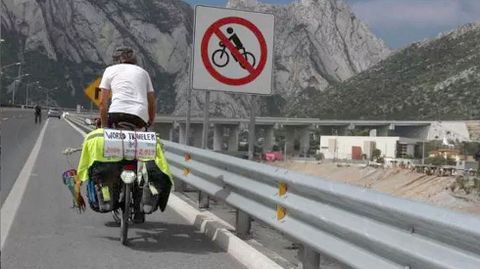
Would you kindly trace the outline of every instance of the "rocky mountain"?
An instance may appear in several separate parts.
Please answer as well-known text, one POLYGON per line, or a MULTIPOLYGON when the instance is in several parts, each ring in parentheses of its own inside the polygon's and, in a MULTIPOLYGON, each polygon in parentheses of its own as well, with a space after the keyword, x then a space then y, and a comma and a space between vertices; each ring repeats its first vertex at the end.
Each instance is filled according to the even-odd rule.
POLYGON ((280 115, 288 112, 290 107, 298 103, 298 98, 305 90, 322 91, 328 86, 345 80, 377 63, 388 56, 390 52, 382 40, 375 37, 371 32, 353 13, 348 5, 342 0, 298 0, 288 5, 276 5, 264 4, 256 0, 230 0, 226 7, 275 14, 275 57, 274 61, 275 73, 275 96, 266 101, 267 107, 282 107, 277 111, 280 115))
MULTIPOLYGON (((187 60, 191 50, 193 10, 189 5, 181 1, 173 0, 152 1, 148 0, 135 1, 123 0, 110 1, 104 0, 80 0, 74 1, 52 0, 1 0, 1 19, 2 37, 5 41, 2 45, 2 64, 20 61, 24 62, 23 73, 30 73, 29 81, 39 80, 46 88, 60 87, 51 95, 60 106, 73 106, 78 103, 89 104, 82 93, 85 86, 102 74, 105 67, 111 63, 111 56, 114 49, 121 46, 130 46, 138 52, 139 63, 151 73, 158 97, 159 108, 165 113, 174 112, 176 100, 176 90, 185 86, 187 60)), ((43 90, 32 91, 32 100, 42 102, 45 94, 43 90)), ((12 81, 2 75, 3 82, 8 84, 12 81)), ((22 98, 23 86, 17 95, 22 98)))
MULTIPOLYGON (((88 104, 83 95, 83 88, 102 73, 103 69, 111 63, 110 55, 114 48, 124 45, 132 46, 138 53, 140 64, 150 72, 157 92, 159 112, 181 115, 186 111, 186 95, 189 84, 189 74, 192 34, 193 9, 187 4, 179 0, 139 0, 135 1, 79 0, 73 1, 51 0, 1 0, 1 25, 3 42, 1 49, 2 64, 24 61, 23 72, 31 74, 29 81, 39 80, 46 88, 60 87, 51 95, 60 106, 72 106, 77 103, 88 104)), ((230 0, 227 7, 272 13, 276 16, 275 77, 275 95, 260 99, 261 113, 265 115, 280 115, 285 113, 287 107, 292 107, 304 91, 321 91, 329 85, 343 81, 377 63, 389 54, 389 49, 358 20, 343 0, 299 0, 289 5, 268 5, 252 0, 230 0)), ((215 116, 247 116, 248 98, 220 93, 211 95, 212 104, 210 110, 215 116)), ((203 105, 203 92, 194 92, 193 104, 193 114, 202 115, 203 105)), ((2 85, 10 84, 17 68, 7 68, 2 77, 2 85)), ((45 92, 37 90, 32 93, 32 101, 42 101, 45 92)), ((11 93, 3 91, 2 101, 8 99, 11 93)), ((22 98, 24 83, 17 94, 18 99, 22 98)))
POLYGON ((343 83, 336 84, 321 93, 314 91, 304 91, 299 100, 300 105, 292 108, 289 115, 300 116, 312 116, 324 118, 363 119, 410 119, 453 120, 480 119, 480 22, 463 26, 458 29, 448 33, 442 34, 436 39, 413 44, 397 52, 378 64, 343 83))

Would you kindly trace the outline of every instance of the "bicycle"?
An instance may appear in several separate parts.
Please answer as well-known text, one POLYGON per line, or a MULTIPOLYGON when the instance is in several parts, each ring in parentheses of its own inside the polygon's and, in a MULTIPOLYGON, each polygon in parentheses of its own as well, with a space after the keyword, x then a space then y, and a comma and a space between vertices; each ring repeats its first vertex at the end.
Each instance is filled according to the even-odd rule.
MULTIPOLYGON (((222 43, 224 42, 220 42, 219 45, 221 48, 214 51, 214 52, 211 57, 211 59, 214 65, 220 68, 222 68, 229 64, 230 58, 229 53, 227 53, 226 48, 226 46, 222 43)), ((255 56, 251 53, 245 50, 242 54, 245 59, 252 65, 250 66, 255 66, 256 62, 256 60, 255 56)), ((237 58, 232 54, 232 56, 236 62, 239 62, 237 58)), ((241 63, 239 63, 242 68, 245 69, 247 68, 241 63)))
MULTIPOLYGON (((135 207, 133 201, 134 192, 142 190, 134 188, 134 183, 137 178, 136 172, 136 165, 135 161, 124 161, 120 175, 121 183, 119 198, 117 202, 121 205, 120 208, 121 213, 119 213, 117 209, 112 210, 112 216, 115 223, 120 224, 120 240, 123 245, 127 245, 129 223, 135 213, 135 207)), ((63 154, 68 156, 76 152, 80 152, 82 148, 68 148, 64 150, 63 154)), ((99 207, 101 202, 99 199, 99 207)), ((74 204, 75 207, 75 201, 74 204)))
MULTIPOLYGON (((143 193, 142 177, 137 177, 138 161, 135 157, 128 160, 124 159, 118 163, 121 168, 119 181, 112 183, 113 187, 110 189, 114 191, 121 190, 117 197, 116 194, 112 196, 115 201, 118 196, 118 200, 113 202, 114 208, 120 205, 118 209, 112 209, 111 204, 106 205, 105 201, 102 200, 108 192, 109 199, 111 199, 108 188, 104 194, 103 191, 103 187, 96 187, 96 182, 88 183, 92 184, 90 191, 95 191, 99 194, 97 199, 98 205, 98 212, 107 212, 111 210, 113 220, 120 225, 120 241, 122 245, 127 245, 128 241, 128 231, 130 222, 135 223, 135 213, 142 212, 140 208, 140 202, 141 196, 138 195, 143 193), (105 211, 101 211, 102 207, 107 208, 105 211), (100 195, 103 195, 101 200, 99 199, 100 195), (139 199, 135 203, 135 197, 139 199), (138 182, 138 186, 134 183, 138 182)), ((135 130, 130 123, 122 124, 122 128, 113 129, 115 131, 126 132, 135 130), (125 126, 129 126, 132 128, 125 128, 125 126)), ((81 148, 66 148, 63 153, 68 156, 67 157, 75 152, 81 151, 81 148)), ((144 214, 142 217, 142 223, 144 220, 144 214)), ((120 158, 125 156, 116 156, 120 158)), ((87 184, 87 193, 89 188, 87 184)), ((135 151, 137 146, 135 145, 135 151)), ((136 140, 134 140, 136 145, 136 140)))
MULTIPOLYGON (((120 175, 121 182, 122 182, 119 202, 122 206, 120 208, 121 213, 118 217, 118 210, 112 210, 112 216, 115 222, 120 224, 120 240, 123 245, 127 245, 129 223, 132 219, 135 224, 135 214, 141 212, 135 212, 140 209, 139 201, 135 202, 135 197, 142 197, 138 195, 143 192, 143 187, 140 181, 136 189, 135 182, 140 179, 137 177, 138 165, 138 161, 136 158, 132 160, 122 160, 122 169, 120 175)), ((137 129, 135 125, 127 122, 118 122, 116 130, 121 130, 134 131, 137 129)), ((144 214, 141 220, 144 221, 144 214)))

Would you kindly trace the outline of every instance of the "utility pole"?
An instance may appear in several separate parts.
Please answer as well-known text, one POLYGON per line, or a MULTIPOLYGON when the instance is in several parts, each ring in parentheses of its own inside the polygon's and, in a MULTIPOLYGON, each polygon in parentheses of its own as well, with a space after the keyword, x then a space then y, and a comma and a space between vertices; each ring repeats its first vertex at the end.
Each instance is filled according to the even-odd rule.
POLYGON ((18 69, 18 73, 17 78, 15 81, 15 86, 12 93, 12 105, 15 104, 15 92, 17 91, 21 78, 22 69, 22 65, 20 64, 18 69))
POLYGON ((425 163, 425 142, 423 139, 422 144, 422 165, 426 164, 425 163))
POLYGON ((29 89, 30 85, 38 85, 39 83, 39 81, 35 81, 35 82, 28 83, 26 86, 26 93, 25 102, 25 106, 28 106, 29 102, 28 103, 29 99, 29 89))

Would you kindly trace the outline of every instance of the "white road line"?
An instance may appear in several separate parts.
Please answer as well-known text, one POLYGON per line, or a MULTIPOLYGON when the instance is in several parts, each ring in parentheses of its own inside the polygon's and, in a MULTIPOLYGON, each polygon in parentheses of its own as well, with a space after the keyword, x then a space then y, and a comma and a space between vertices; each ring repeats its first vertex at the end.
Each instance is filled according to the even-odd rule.
POLYGON ((48 118, 41 131, 39 136, 28 158, 15 182, 11 190, 3 204, 1 210, 1 249, 3 252, 4 245, 10 229, 12 224, 14 220, 30 178, 34 165, 38 156, 44 136, 49 121, 48 118))
POLYGON ((72 123, 71 122, 71 121, 66 118, 63 119, 73 128, 83 136, 86 136, 87 133, 76 126, 72 123))

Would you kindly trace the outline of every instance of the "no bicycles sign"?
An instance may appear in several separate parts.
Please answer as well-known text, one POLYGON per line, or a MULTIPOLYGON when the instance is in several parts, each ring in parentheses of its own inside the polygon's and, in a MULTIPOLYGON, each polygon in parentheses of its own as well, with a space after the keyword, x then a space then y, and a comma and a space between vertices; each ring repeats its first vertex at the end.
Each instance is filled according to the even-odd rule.
POLYGON ((272 86, 272 70, 274 27, 274 15, 267 14, 201 6, 197 6, 195 10, 195 22, 192 77, 192 88, 196 89, 258 94, 271 94, 272 86))

